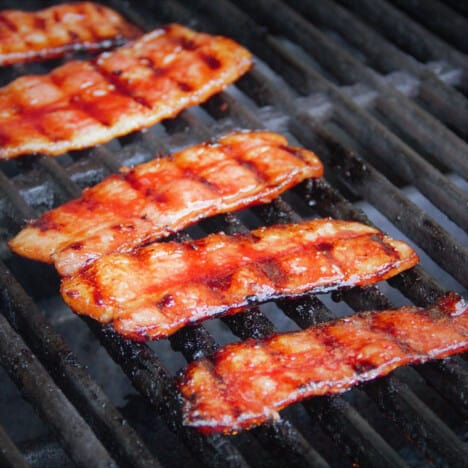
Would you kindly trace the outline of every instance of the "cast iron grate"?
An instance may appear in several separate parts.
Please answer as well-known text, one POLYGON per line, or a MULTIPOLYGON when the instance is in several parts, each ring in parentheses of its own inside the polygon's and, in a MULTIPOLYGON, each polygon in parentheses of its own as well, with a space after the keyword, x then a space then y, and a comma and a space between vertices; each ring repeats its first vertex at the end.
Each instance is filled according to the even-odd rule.
MULTIPOLYGON (((227 34, 247 46, 256 55, 256 67, 238 83, 199 107, 186 110, 177 118, 95 148, 54 158, 29 156, 0 164, 0 246, 1 272, 0 361, 15 384, 45 422, 34 441, 27 441, 16 431, 7 412, 8 398, 1 401, 0 459, 16 467, 26 460, 34 466, 65 465, 206 466, 341 466, 356 463, 375 466, 425 465, 462 466, 466 460, 467 366, 463 355, 437 363, 405 368, 337 397, 315 399, 282 411, 282 420, 232 437, 218 435, 204 437, 181 426, 178 405, 171 379, 175 369, 228 341, 265 336, 277 330, 295 329, 363 309, 377 309, 410 302, 424 306, 448 288, 464 293, 467 282, 467 183, 468 74, 463 37, 456 31, 466 23, 464 6, 454 1, 445 7, 434 0, 418 7, 421 2, 349 1, 194 1, 189 4, 165 0, 134 3, 116 0, 107 2, 147 29, 173 20, 209 32, 227 34), (238 128, 266 128, 286 134, 291 141, 315 149, 326 165, 325 180, 304 183, 269 205, 207 220, 175 236, 180 239, 220 230, 235 232, 261 225, 325 216, 371 222, 394 236, 406 236, 422 255, 422 265, 380 286, 328 296, 308 296, 249 309, 244 314, 189 327, 158 344, 134 344, 116 335, 111 329, 72 315, 57 297, 58 279, 53 269, 11 256, 5 243, 27 220, 69 199, 123 165, 135 164, 238 128), (100 369, 94 370, 94 352, 105 349, 117 365, 102 357, 121 390, 114 390, 100 369), (132 397, 124 404, 121 396, 129 392, 132 397)), ((24 73, 44 73, 61 61, 10 67, 0 71, 1 85, 24 73)), ((55 2, 23 2, 26 8, 38 8, 55 2)), ((12 386, 6 374, 0 375, 5 384, 12 386)))

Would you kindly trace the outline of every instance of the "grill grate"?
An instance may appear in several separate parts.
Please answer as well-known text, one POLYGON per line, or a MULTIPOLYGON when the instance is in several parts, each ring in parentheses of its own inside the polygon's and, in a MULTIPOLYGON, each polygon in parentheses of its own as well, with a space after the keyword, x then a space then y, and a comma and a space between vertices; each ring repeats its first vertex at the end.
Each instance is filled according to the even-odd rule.
MULTIPOLYGON (((465 24, 462 5, 453 0, 446 7, 433 0, 427 2, 348 1, 298 2, 194 1, 189 5, 167 0, 149 0, 143 6, 116 0, 107 2, 147 29, 172 21, 233 37, 256 53, 256 67, 244 78, 202 106, 184 111, 175 119, 95 148, 54 158, 32 156, 0 164, 0 283, 1 287, 0 362, 52 431, 34 453, 53 447, 46 456, 35 456, 18 443, 19 449, 8 439, 8 421, 0 417, 0 460, 19 467, 23 456, 37 466, 52 465, 65 456, 55 444, 57 439, 73 464, 152 466, 285 466, 341 466, 356 463, 373 466, 438 465, 463 466, 468 452, 463 433, 463 419, 466 415, 468 372, 464 356, 424 365, 404 368, 341 396, 316 398, 282 411, 282 420, 230 437, 221 435, 203 436, 182 426, 172 376, 183 356, 187 362, 209 353, 225 341, 267 336, 277 330, 304 327, 356 310, 379 309, 410 302, 426 306, 448 288, 463 292, 467 284, 467 172, 467 68, 462 29, 446 25, 465 24), (270 129, 286 134, 291 142, 315 149, 326 165, 326 179, 305 182, 269 205, 209 219, 175 236, 179 240, 220 230, 235 233, 263 224, 294 222, 319 215, 368 222, 401 238, 400 230, 421 253, 422 265, 382 285, 318 298, 311 296, 251 308, 246 313, 186 328, 160 344, 131 343, 89 319, 80 320, 56 302, 58 279, 53 269, 11 256, 5 242, 27 220, 69 199, 123 165, 131 165, 241 127, 270 129), (118 366, 114 376, 123 371, 142 399, 123 408, 124 420, 100 375, 91 376, 72 337, 61 332, 61 320, 72 329, 85 323, 89 342, 99 342, 118 366), (39 379, 44 386, 34 390, 39 379), (145 416, 138 415, 138 403, 145 416)), ((43 73, 59 63, 10 66, 0 72, 1 84, 25 73, 43 73)), ((45 6, 32 0, 26 7, 45 6)))

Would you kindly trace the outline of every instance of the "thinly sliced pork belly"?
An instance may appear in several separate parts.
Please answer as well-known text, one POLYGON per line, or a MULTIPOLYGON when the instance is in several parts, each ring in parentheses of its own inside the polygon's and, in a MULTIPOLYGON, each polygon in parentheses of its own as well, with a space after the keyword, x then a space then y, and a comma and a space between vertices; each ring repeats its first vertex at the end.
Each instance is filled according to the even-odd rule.
POLYGON ((129 253, 105 255, 73 277, 63 278, 61 291, 63 298, 76 313, 88 315, 102 322, 112 322, 115 329, 124 336, 137 340, 155 339, 168 336, 184 326, 220 315, 237 313, 245 305, 288 295, 297 295, 309 292, 323 292, 345 287, 369 285, 392 276, 415 265, 418 259, 414 251, 405 243, 388 238, 375 229, 360 223, 321 219, 296 224, 267 227, 240 235, 213 234, 198 240, 180 243, 174 242, 152 244, 129 253))
POLYGON ((4 10, 0 11, 0 65, 8 65, 20 62, 27 62, 59 57, 69 52, 81 50, 98 51, 122 44, 128 40, 134 39, 141 35, 142 31, 137 27, 128 22, 119 14, 111 9, 99 4, 88 2, 78 2, 53 6, 39 11, 4 10))
POLYGON ((54 261, 60 275, 70 275, 102 255, 116 251, 127 251, 142 244, 168 235, 204 217, 270 201, 285 190, 307 178, 321 176, 323 172, 322 164, 312 152, 301 148, 289 146, 283 136, 268 132, 239 132, 222 137, 215 143, 204 143, 136 167, 132 170, 111 176, 92 188, 86 190, 81 197, 46 213, 23 229, 9 244, 12 249, 23 256, 46 262, 54 261))
POLYGON ((177 383, 184 399, 184 418, 187 425, 194 426, 206 433, 217 431, 234 432, 278 418, 278 411, 290 404, 314 396, 342 393, 355 385, 387 374, 396 368, 407 364, 442 358, 468 350, 468 320, 467 305, 455 293, 449 293, 427 309, 412 307, 376 312, 367 312, 313 327, 297 332, 276 335, 263 340, 250 340, 225 346, 210 357, 192 363, 182 373, 177 383))
POLYGON ((251 67, 252 59, 248 51, 230 39, 196 32, 176 24, 172 24, 145 35, 133 42, 111 52, 104 52, 92 61, 71 61, 47 74, 20 77, 0 90, 0 159, 7 159, 27 153, 42 153, 57 155, 68 151, 89 147, 155 124, 163 119, 175 116, 183 109, 203 102, 235 81, 251 67))

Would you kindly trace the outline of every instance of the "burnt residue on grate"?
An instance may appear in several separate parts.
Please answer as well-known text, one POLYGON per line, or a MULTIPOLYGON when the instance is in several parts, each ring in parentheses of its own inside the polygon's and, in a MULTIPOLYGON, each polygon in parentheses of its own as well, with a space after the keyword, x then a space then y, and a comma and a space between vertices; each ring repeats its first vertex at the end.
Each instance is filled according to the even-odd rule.
MULTIPOLYGON (((467 292, 467 185, 468 71, 463 30, 467 13, 461 2, 417 1, 404 2, 329 0, 310 2, 195 0, 190 3, 168 0, 129 2, 114 0, 104 2, 147 30, 172 20, 208 32, 228 35, 255 53, 255 67, 249 74, 202 106, 184 111, 176 118, 94 148, 53 158, 30 156, 0 164, 0 299, 2 344, 0 358, 5 369, 26 399, 0 398, 0 460, 19 467, 25 460, 36 467, 72 461, 75 465, 192 466, 350 466, 355 463, 373 466, 420 466, 426 464, 464 466, 467 454, 465 432, 467 367, 463 356, 401 370, 339 396, 317 398, 285 409, 279 421, 230 437, 219 435, 206 437, 181 425, 179 401, 172 382, 173 374, 186 362, 208 354, 224 343, 250 337, 262 338, 276 331, 298 329, 364 309, 381 309, 410 302, 425 306, 448 289, 467 292), (245 313, 182 329, 168 340, 150 344, 133 343, 89 319, 82 320, 66 309, 58 295, 58 278, 52 267, 21 259, 11 254, 5 243, 28 220, 72 198, 124 165, 134 165, 239 128, 264 128, 286 134, 291 143, 306 146, 320 154, 326 169, 325 179, 305 182, 268 205, 205 220, 173 237, 180 240, 222 230, 231 234, 264 225, 327 216, 370 223, 396 237, 406 237, 422 257, 421 265, 382 285, 323 296, 306 296, 250 308, 245 313), (27 418, 29 403, 44 421, 34 440, 25 441, 10 417, 27 418)), ((0 71, 1 85, 27 73, 45 73, 71 57, 49 62, 6 67, 0 71)), ((51 2, 27 1, 24 8, 35 9, 51 2)), ((6 7, 15 8, 14 2, 4 2, 6 7)))

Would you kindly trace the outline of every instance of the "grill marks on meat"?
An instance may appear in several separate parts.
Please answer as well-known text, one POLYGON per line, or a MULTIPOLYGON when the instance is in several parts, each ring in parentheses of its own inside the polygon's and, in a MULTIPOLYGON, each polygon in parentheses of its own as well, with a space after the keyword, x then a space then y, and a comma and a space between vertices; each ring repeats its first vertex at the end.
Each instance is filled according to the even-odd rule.
POLYGON ((30 12, 15 10, 6 10, 0 11, 0 65, 7 65, 15 63, 46 59, 62 56, 68 52, 83 49, 91 51, 96 51, 122 44, 126 40, 133 39, 141 35, 143 31, 128 22, 118 13, 101 5, 89 2, 82 2, 70 4, 58 5, 35 12, 30 12))
POLYGON ((240 132, 221 137, 217 143, 206 143, 185 149, 175 154, 140 165, 127 172, 111 176, 92 188, 85 190, 81 197, 46 213, 21 231, 9 244, 12 250, 26 257, 47 262, 54 261, 60 275, 70 275, 102 255, 116 251, 127 251, 142 244, 168 235, 204 217, 270 201, 285 190, 309 177, 320 177, 323 172, 322 164, 313 153, 301 148, 288 147, 286 139, 280 135, 268 132, 240 132))
POLYGON ((355 385, 387 374, 396 368, 407 364, 424 362, 430 359, 439 359, 468 350, 468 320, 467 305, 454 293, 449 293, 426 310, 415 307, 405 307, 395 310, 362 313, 343 319, 319 325, 302 331, 276 335, 260 341, 250 340, 225 346, 212 356, 190 364, 179 378, 178 385, 184 400, 184 424, 197 427, 205 433, 217 431, 235 432, 279 417, 278 411, 290 404, 312 396, 341 393, 355 385))
POLYGON ((238 313, 240 307, 286 295, 298 295, 307 292, 323 292, 343 287, 368 285, 387 278, 415 265, 418 259, 414 251, 405 243, 388 238, 373 228, 354 222, 320 219, 292 225, 281 225, 263 228, 241 235, 212 234, 205 238, 189 242, 156 243, 125 254, 113 254, 102 257, 75 276, 63 279, 61 291, 63 298, 75 312, 88 315, 102 322, 112 322, 115 329, 124 336, 135 340, 156 339, 170 335, 183 326, 220 315, 238 313))
POLYGON ((47 75, 20 77, 0 90, 0 159, 8 159, 25 153, 45 153, 54 155, 106 142, 115 137, 148 127, 166 118, 173 117, 185 108, 203 102, 237 79, 251 67, 251 56, 248 51, 230 39, 196 32, 175 23, 145 35, 132 43, 110 52, 104 52, 93 61, 71 61, 57 68, 47 75))

